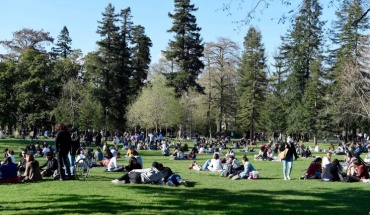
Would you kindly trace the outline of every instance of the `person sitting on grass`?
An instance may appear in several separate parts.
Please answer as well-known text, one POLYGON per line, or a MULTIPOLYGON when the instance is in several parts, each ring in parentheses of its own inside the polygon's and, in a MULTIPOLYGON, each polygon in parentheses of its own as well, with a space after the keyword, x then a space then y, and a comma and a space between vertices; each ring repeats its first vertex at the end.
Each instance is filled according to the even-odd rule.
POLYGON ((174 160, 181 160, 186 159, 183 148, 181 147, 180 147, 177 152, 176 155, 176 157, 174 157, 174 160))
POLYGON ((108 166, 110 160, 113 156, 112 152, 107 148, 104 152, 105 152, 105 155, 103 159, 100 163, 101 166, 108 166))
POLYGON ((232 180, 245 179, 252 179, 251 173, 253 172, 251 171, 255 171, 255 169, 251 163, 250 164, 249 160, 245 154, 242 159, 243 164, 244 166, 244 170, 238 174, 235 175, 231 177, 231 176, 228 177, 234 179, 232 180))
POLYGON ((101 162, 103 159, 103 154, 100 148, 101 147, 97 147, 97 149, 94 153, 94 158, 95 162, 101 162))
POLYGON ((206 161, 202 167, 203 172, 204 171, 208 171, 207 170, 215 172, 219 172, 223 170, 222 168, 222 164, 220 159, 219 158, 219 154, 217 153, 216 152, 213 156, 213 158, 211 160, 209 159, 206 161))
POLYGON ((134 146, 130 146, 125 156, 127 158, 131 158, 129 157, 135 156, 133 155, 134 151, 136 151, 134 148, 134 146))
POLYGON ((165 184, 169 186, 177 186, 182 185, 187 186, 187 185, 186 181, 181 178, 182 177, 177 174, 173 173, 171 169, 168 167, 164 167, 163 164, 159 163, 159 170, 161 171, 163 176, 162 181, 165 184))
POLYGON ((186 158, 192 160, 196 159, 196 152, 193 148, 187 155, 186 158))
POLYGON ((365 165, 361 164, 357 158, 354 158, 351 165, 348 168, 350 173, 351 179, 356 182, 361 180, 362 179, 369 179, 369 174, 365 165))
POLYGON ((11 158, 9 157, 7 157, 0 166, 0 174, 1 172, 0 179, 0 183, 14 183, 18 182, 17 171, 17 165, 13 163, 11 158))
POLYGON ((23 175, 21 175, 21 180, 24 182, 31 182, 38 181, 42 180, 41 171, 40 173, 39 163, 38 161, 34 159, 34 157, 32 153, 27 153, 26 158, 27 164, 26 162, 26 167, 25 171, 23 175))
POLYGON ((110 159, 107 169, 107 171, 112 172, 120 172, 124 170, 124 167, 119 165, 117 165, 117 159, 121 158, 121 153, 119 152, 117 152, 115 156, 110 159))
POLYGON ((231 177, 235 175, 240 169, 241 171, 241 166, 239 160, 237 159, 233 156, 229 156, 228 161, 227 159, 226 164, 223 168, 223 171, 221 175, 223 177, 231 177))
POLYGON ((206 150, 203 144, 200 144, 199 151, 198 153, 201 154, 206 154, 206 150))
POLYGON ((303 158, 307 158, 312 157, 312 154, 309 148, 310 147, 306 147, 301 153, 301 154, 303 158))
POLYGON ((333 161, 326 166, 322 173, 322 179, 325 181, 340 181, 339 174, 340 170, 340 166, 339 161, 338 159, 334 159, 333 161))
POLYGON ((310 166, 308 168, 306 173, 305 176, 301 177, 301 179, 321 179, 322 172, 322 168, 321 164, 322 162, 322 158, 318 157, 310 164, 310 166))
POLYGON ((326 166, 327 165, 332 162, 331 161, 332 154, 331 152, 327 152, 326 157, 325 155, 322 159, 322 168, 324 169, 326 166))
POLYGON ((54 157, 51 152, 47 152, 49 153, 46 153, 46 157, 47 161, 42 165, 40 167, 41 174, 44 178, 45 177, 53 176, 55 171, 57 171, 58 167, 58 163, 56 159, 54 157), (43 168, 45 168, 46 167, 45 171, 43 168))
POLYGON ((254 156, 254 159, 257 160, 262 160, 267 158, 267 153, 266 148, 264 144, 263 143, 260 147, 259 153, 254 156))
POLYGON ((143 169, 135 169, 125 174, 119 178, 111 181, 112 183, 116 184, 135 183, 149 183, 163 185, 163 184, 162 180, 163 176, 162 172, 158 169, 159 167, 159 163, 157 162, 153 162, 151 168, 143 169))
POLYGON ((27 154, 26 150, 23 149, 21 152, 21 157, 19 162, 18 163, 17 167, 19 172, 22 174, 24 173, 26 166, 26 154, 27 154))
POLYGON ((129 165, 124 167, 125 171, 128 172, 129 172, 135 169, 142 169, 142 165, 139 163, 136 157, 131 157, 129 163, 129 165))

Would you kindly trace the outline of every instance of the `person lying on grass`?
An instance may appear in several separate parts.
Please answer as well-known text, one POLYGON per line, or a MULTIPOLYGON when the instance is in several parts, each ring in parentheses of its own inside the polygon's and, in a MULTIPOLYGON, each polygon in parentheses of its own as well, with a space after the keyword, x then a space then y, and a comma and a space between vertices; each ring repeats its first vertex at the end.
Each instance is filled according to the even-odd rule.
POLYGON ((10 157, 6 157, 3 163, 3 164, 0 165, 0 183, 13 183, 18 182, 17 171, 17 165, 13 163, 11 158, 10 157))
POLYGON ((182 185, 187 186, 187 185, 186 181, 182 179, 180 175, 173 173, 171 169, 168 167, 164 167, 163 164, 159 163, 159 170, 161 171, 163 176, 162 181, 165 184, 169 186, 177 186, 182 185))
POLYGON ((245 179, 252 179, 252 177, 251 173, 256 170, 255 169, 251 163, 250 164, 249 160, 245 154, 242 159, 242 160, 244 166, 244 170, 241 172, 234 175, 232 174, 227 177, 234 179, 232 180, 245 179))
POLYGON ((146 184, 149 183, 153 184, 164 185, 163 184, 162 180, 163 176, 162 172, 158 169, 159 167, 159 163, 157 162, 153 162, 151 168, 143 169, 135 169, 125 174, 121 177, 117 179, 110 181, 115 184, 136 183, 142 183, 146 184))
POLYGON ((322 162, 322 158, 318 157, 310 164, 310 165, 307 170, 306 174, 300 179, 321 179, 322 169, 322 165, 321 167, 322 162))

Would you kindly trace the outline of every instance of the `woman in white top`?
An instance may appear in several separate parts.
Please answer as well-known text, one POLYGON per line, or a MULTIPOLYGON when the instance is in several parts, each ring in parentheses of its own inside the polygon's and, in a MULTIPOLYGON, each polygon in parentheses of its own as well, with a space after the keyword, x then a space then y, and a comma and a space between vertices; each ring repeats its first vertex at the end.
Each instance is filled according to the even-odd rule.
POLYGON ((217 172, 222 171, 222 163, 220 159, 219 160, 219 155, 215 153, 213 156, 209 165, 208 168, 209 171, 213 171, 217 172))
POLYGON ((331 158, 332 154, 333 153, 329 152, 322 158, 322 167, 324 170, 327 164, 331 163, 331 158))

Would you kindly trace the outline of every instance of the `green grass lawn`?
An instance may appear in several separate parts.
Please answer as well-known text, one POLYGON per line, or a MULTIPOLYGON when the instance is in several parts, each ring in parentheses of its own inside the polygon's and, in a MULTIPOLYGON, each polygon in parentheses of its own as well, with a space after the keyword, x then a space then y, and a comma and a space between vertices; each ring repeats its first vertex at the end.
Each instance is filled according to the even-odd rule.
MULTIPOLYGON (((255 180, 233 180, 221 177, 219 173, 200 172, 187 169, 192 161, 177 161, 161 156, 161 151, 139 151, 143 159, 144 167, 149 167, 153 161, 161 162, 183 177, 188 183, 189 187, 171 187, 152 185, 131 184, 117 185, 110 182, 123 174, 103 172, 104 168, 93 168, 89 179, 85 181, 55 181, 49 178, 37 183, 4 184, 0 185, 0 192, 2 196, 0 203, 0 214, 244 214, 289 214, 293 215, 298 214, 370 214, 370 184, 358 183, 323 182, 313 180, 299 180, 303 169, 307 168, 312 159, 299 159, 293 163, 292 181, 283 181, 281 162, 257 161, 252 160, 254 153, 246 153, 253 165, 259 171, 261 179, 255 180)), ((0 144, 0 151, 7 147, 17 151, 16 161, 19 161, 18 153, 20 147, 24 147, 29 141, 1 139, 0 144)), ((212 155, 197 155, 199 165, 212 155)), ((235 150, 239 159, 245 154, 236 149, 235 150)), ((121 158, 119 163, 126 165, 129 161, 121 158)), ((335 156, 335 158, 343 159, 343 156, 335 156)), ((39 158, 41 164, 45 158, 39 158)), ((322 144, 320 148, 328 148, 322 144)), ((316 154, 322 157, 324 153, 316 154)), ((222 152, 226 155, 226 149, 222 152)))

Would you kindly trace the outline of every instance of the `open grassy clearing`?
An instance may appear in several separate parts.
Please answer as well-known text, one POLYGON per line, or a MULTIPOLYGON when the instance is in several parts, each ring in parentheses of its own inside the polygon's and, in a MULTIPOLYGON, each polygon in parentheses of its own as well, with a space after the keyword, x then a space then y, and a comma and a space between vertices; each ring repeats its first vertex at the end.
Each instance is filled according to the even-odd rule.
MULTIPOLYGON (((161 156, 161 151, 139 151, 143 159, 144 167, 149 167, 153 161, 161 162, 181 175, 188 183, 190 187, 170 187, 151 185, 142 185, 134 184, 116 185, 110 182, 124 173, 109 173, 103 172, 104 168, 92 168, 91 177, 86 181, 55 181, 48 178, 41 182, 20 184, 0 185, 0 192, 4 195, 0 203, 0 214, 246 214, 250 213, 258 214, 368 214, 370 210, 370 185, 362 183, 327 183, 314 180, 297 180, 303 174, 301 170, 306 169, 312 159, 299 159, 293 163, 292 181, 283 181, 282 176, 282 166, 280 162, 260 161, 254 161, 252 152, 247 154, 255 168, 260 172, 261 180, 239 180, 235 181, 220 177, 219 173, 199 172, 187 169, 192 161, 177 161, 161 156)), ((22 147, 30 141, 10 140, 0 140, 0 149, 7 147, 19 152, 18 148, 22 147)), ((199 165, 212 155, 197 155, 199 165)), ((235 150, 239 159, 245 154, 236 149, 235 150)), ((121 158, 119 164, 127 164, 128 160, 121 158)), ((333 156, 342 160, 344 156, 333 156)), ((314 154, 323 156, 324 152, 314 154)), ((39 158, 41 164, 45 158, 39 158)), ((321 148, 328 148, 322 144, 321 148)), ((17 153, 16 160, 20 160, 17 153)))

